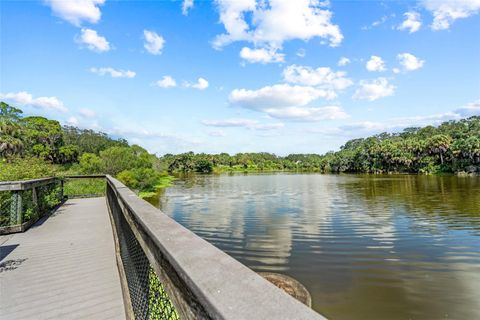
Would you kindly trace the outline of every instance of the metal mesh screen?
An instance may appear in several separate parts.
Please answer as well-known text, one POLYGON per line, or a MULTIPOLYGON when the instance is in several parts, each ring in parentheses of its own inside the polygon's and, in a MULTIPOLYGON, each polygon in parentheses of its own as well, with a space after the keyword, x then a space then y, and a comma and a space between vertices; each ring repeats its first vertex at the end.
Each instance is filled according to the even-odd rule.
POLYGON ((107 198, 113 217, 118 238, 122 263, 124 268, 135 319, 156 319, 177 320, 179 317, 172 303, 164 289, 158 277, 155 273, 150 264, 147 257, 125 218, 119 205, 118 200, 111 186, 107 185, 107 198))

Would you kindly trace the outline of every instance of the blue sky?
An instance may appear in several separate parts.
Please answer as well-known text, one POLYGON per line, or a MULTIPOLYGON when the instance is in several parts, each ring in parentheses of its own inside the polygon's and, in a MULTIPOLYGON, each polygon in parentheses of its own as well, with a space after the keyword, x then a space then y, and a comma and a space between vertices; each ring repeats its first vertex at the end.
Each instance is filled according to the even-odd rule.
POLYGON ((420 126, 480 114, 480 0, 444 1, 325 1, 303 0, 169 1, 48 0, 44 1, 1 1, 0 60, 0 98, 23 109, 27 115, 41 115, 84 128, 91 128, 125 138, 158 154, 186 152, 272 152, 282 155, 290 153, 321 153, 337 149, 347 140, 387 131, 397 131, 409 126, 420 126))

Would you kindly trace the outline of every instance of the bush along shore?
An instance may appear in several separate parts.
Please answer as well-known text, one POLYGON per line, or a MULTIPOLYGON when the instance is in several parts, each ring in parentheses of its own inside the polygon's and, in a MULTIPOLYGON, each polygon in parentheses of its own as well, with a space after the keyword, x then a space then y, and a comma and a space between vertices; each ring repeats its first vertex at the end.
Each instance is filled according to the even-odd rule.
MULTIPOLYGON (((0 181, 33 179, 54 176, 60 177, 72 175, 109 174, 116 177, 130 188, 138 192, 140 196, 151 195, 160 189, 168 186, 174 178, 160 169, 161 163, 157 157, 138 145, 129 145, 127 141, 122 139, 113 139, 104 133, 67 126, 62 127, 59 122, 42 117, 23 117, 23 111, 0 101, 0 181)), ((67 181, 64 192, 68 195, 85 195, 104 194, 106 183, 92 179, 67 181)))

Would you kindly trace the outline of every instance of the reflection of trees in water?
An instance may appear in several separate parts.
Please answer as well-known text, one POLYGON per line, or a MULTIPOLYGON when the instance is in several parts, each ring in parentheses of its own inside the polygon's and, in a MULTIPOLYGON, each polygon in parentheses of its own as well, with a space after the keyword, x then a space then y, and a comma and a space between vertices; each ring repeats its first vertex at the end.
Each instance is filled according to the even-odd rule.
POLYGON ((480 224, 480 178, 470 177, 465 178, 461 177, 449 176, 440 177, 436 176, 396 176, 388 177, 366 176, 359 176, 358 178, 343 184, 348 196, 361 202, 369 215, 377 216, 382 214, 382 210, 401 207, 405 213, 412 215, 428 215, 433 217, 439 217, 441 221, 454 227, 460 225, 469 227, 480 224))
POLYGON ((163 210, 190 229, 254 269, 289 273, 306 285, 314 298, 314 306, 327 314, 368 318, 372 315, 392 319, 395 313, 400 318, 435 316, 448 312, 469 318, 478 317, 479 303, 471 299, 480 295, 477 278, 471 274, 479 274, 478 255, 471 252, 476 247, 474 238, 466 230, 478 225, 480 198, 480 179, 449 177, 328 175, 213 176, 197 176, 185 181, 177 181, 162 198, 163 210))

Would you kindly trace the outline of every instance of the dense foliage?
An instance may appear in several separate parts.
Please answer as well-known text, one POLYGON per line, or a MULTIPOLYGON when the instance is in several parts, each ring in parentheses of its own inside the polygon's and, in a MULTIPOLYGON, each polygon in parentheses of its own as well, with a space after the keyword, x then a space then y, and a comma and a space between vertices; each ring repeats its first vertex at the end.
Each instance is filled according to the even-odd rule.
POLYGON ((0 107, 0 180, 34 178, 49 175, 106 173, 116 176, 131 188, 150 194, 156 191, 158 186, 165 186, 170 180, 164 172, 184 173, 193 172, 206 173, 217 172, 294 171, 324 172, 399 173, 480 172, 480 117, 476 116, 457 121, 448 121, 436 127, 408 128, 398 133, 384 133, 366 138, 350 140, 336 152, 329 152, 323 155, 313 154, 292 154, 282 157, 269 153, 210 154, 189 152, 176 155, 168 154, 158 158, 137 145, 129 145, 124 139, 114 139, 103 133, 71 127, 63 127, 56 121, 40 117, 23 117, 21 110, 1 102, 0 107))
MULTIPOLYGON (((137 145, 129 145, 124 139, 113 139, 106 134, 89 130, 84 130, 69 126, 63 128, 58 121, 47 119, 43 117, 22 117, 23 111, 0 101, 0 180, 16 180, 37 178, 51 176, 104 173, 116 176, 128 186, 141 192, 155 192, 158 186, 165 186, 165 181, 171 180, 166 174, 157 170, 158 158, 137 145)), ((94 191, 104 185, 90 182, 82 183, 78 182, 69 186, 73 192, 83 189, 94 191)))
POLYGON ((408 128, 399 133, 384 133, 366 138, 350 140, 336 152, 329 152, 323 155, 313 154, 293 154, 283 157, 268 153, 241 153, 230 155, 226 153, 216 154, 196 154, 190 152, 177 155, 167 154, 160 158, 161 163, 163 168, 171 172, 186 172, 271 171, 283 170, 296 171, 370 173, 403 173, 476 172, 480 171, 480 117, 476 116, 458 121, 448 121, 437 127, 429 126, 421 128, 408 128))

